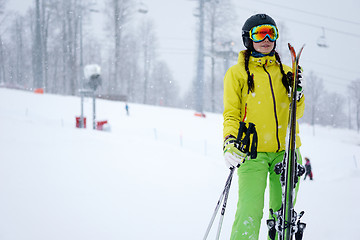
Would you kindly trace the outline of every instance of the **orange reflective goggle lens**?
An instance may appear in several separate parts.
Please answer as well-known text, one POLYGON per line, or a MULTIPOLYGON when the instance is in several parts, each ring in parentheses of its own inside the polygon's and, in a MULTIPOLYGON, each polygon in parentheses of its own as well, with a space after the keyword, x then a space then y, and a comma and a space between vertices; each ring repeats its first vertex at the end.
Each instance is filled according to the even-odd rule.
POLYGON ((251 29, 249 33, 250 35, 250 39, 251 39, 255 42, 259 42, 263 41, 266 37, 272 42, 278 39, 278 31, 276 27, 277 26, 266 24, 262 25, 256 26, 251 29))

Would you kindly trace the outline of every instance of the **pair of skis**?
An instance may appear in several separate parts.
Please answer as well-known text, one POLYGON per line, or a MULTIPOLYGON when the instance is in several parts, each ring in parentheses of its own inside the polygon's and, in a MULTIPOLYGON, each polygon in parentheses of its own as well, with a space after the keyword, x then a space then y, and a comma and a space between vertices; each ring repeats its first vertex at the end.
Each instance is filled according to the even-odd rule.
POLYGON ((291 99, 289 115, 289 119, 286 138, 286 147, 283 161, 277 164, 274 169, 277 174, 281 174, 280 179, 282 190, 282 206, 276 213, 270 208, 270 214, 273 218, 266 221, 269 229, 269 238, 275 240, 276 232, 278 233, 278 240, 292 240, 295 235, 295 240, 301 240, 306 224, 300 221, 300 219, 304 213, 303 211, 298 214, 294 211, 295 189, 300 176, 304 174, 305 170, 303 166, 297 163, 296 144, 296 127, 297 121, 296 117, 297 103, 297 91, 299 67, 299 60, 304 47, 303 45, 297 55, 291 44, 288 44, 291 55, 293 78, 291 84, 291 90, 290 95, 291 99))

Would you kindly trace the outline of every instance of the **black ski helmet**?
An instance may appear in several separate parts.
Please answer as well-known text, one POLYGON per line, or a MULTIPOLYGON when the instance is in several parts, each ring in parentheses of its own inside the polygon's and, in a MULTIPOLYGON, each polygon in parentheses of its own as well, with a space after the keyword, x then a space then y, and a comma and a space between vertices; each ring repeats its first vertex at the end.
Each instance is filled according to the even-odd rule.
MULTIPOLYGON (((269 16, 265 14, 255 14, 246 20, 242 28, 242 37, 244 45, 247 49, 254 50, 253 47, 252 41, 250 38, 249 33, 250 31, 253 27, 265 24, 270 24, 276 26, 276 24, 274 20, 269 16)), ((274 49, 276 45, 276 40, 275 42, 275 44, 274 49)))

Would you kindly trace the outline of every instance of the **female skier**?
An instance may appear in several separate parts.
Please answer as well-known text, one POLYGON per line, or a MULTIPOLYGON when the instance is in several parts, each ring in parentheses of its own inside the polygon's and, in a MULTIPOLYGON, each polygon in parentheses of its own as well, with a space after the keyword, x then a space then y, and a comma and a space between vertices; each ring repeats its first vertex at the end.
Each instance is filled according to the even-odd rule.
MULTIPOLYGON (((256 14, 247 19, 242 28, 242 38, 246 50, 240 52, 237 64, 229 68, 224 78, 224 110, 223 115, 224 159, 229 168, 238 167, 238 187, 239 195, 236 214, 231 235, 232 240, 258 239, 261 220, 263 216, 264 200, 264 194, 267 184, 267 177, 269 172, 269 184, 270 198, 269 207, 275 211, 280 209, 282 201, 282 191, 279 176, 274 171, 274 166, 283 160, 286 142, 285 138, 288 124, 290 98, 289 95, 292 78, 292 69, 282 63, 279 55, 275 50, 276 44, 279 34, 275 21, 269 16, 265 14, 256 14), (253 159, 247 159, 244 163, 245 154, 237 149, 234 142, 241 121, 255 124, 258 136, 257 157, 253 159)), ((301 82, 297 87, 297 119, 303 116, 304 109, 304 100, 301 82)), ((297 161, 301 164, 299 131, 297 123, 296 131, 297 161)))

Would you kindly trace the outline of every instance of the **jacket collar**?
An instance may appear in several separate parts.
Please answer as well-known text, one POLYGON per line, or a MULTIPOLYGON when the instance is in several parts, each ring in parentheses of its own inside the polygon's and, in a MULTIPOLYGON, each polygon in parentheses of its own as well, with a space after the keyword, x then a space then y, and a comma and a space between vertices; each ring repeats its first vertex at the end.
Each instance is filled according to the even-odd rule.
MULTIPOLYGON (((276 63, 276 59, 275 55, 269 56, 271 55, 265 55, 267 56, 259 57, 250 56, 249 63, 250 64, 255 64, 256 66, 260 66, 267 65, 265 66, 275 65, 276 63)), ((244 55, 245 51, 241 51, 239 54, 238 61, 238 63, 244 63, 245 61, 244 55)))

